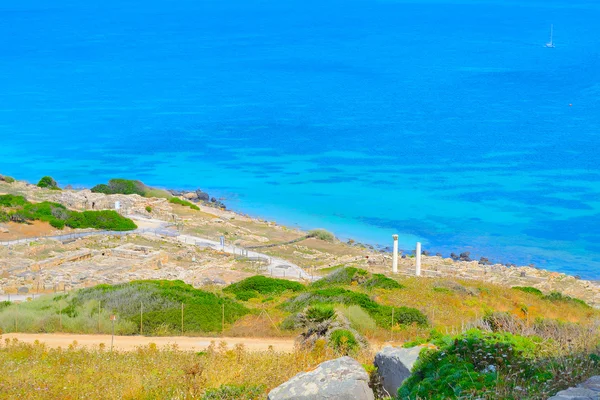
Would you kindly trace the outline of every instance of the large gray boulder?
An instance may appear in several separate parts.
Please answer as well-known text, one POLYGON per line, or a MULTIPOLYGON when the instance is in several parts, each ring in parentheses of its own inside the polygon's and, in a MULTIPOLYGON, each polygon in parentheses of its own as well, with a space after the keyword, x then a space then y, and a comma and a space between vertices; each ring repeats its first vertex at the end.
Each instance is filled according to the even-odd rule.
POLYGON ((395 397, 399 388, 402 384, 411 374, 412 368, 418 357, 422 347, 420 346, 409 348, 400 348, 387 346, 377 353, 375 357, 374 363, 378 370, 378 373, 381 379, 383 388, 390 396, 395 397))
POLYGON ((268 400, 374 400, 374 393, 368 385, 369 377, 362 365, 355 360, 346 356, 320 364, 315 370, 299 374, 271 391, 268 396, 268 400))
POLYGON ((600 376, 594 376, 574 388, 570 388, 559 392, 554 396, 547 400, 596 400, 600 399, 600 376))

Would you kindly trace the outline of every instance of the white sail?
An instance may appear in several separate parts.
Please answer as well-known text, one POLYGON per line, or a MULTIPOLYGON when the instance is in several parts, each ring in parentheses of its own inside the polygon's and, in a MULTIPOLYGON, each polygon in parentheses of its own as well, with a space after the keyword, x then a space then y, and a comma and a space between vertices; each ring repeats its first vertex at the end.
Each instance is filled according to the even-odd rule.
POLYGON ((550 40, 546 45, 547 48, 553 48, 555 47, 553 41, 553 24, 551 24, 550 35, 550 40))

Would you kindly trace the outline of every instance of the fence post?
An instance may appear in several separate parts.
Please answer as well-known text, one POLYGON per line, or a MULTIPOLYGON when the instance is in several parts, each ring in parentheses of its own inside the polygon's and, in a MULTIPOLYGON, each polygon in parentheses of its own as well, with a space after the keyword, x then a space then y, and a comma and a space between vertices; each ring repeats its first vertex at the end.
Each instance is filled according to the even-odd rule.
POLYGON ((391 335, 391 340, 393 340, 393 335, 394 319, 394 307, 392 307, 392 314, 391 327, 390 331, 391 335))
POLYGON ((143 335, 143 302, 140 302, 140 335, 143 335))

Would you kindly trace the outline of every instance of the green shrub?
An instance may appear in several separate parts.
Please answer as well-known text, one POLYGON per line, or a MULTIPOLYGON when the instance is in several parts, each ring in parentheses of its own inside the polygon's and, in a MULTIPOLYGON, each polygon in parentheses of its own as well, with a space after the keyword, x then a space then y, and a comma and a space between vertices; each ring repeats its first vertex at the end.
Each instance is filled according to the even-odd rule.
POLYGON ((7 207, 14 207, 23 206, 27 204, 28 204, 28 202, 24 196, 7 194, 5 195, 0 195, 0 206, 7 207))
POLYGON ((60 190, 57 183, 52 177, 48 176, 43 176, 40 180, 37 185, 38 187, 51 189, 52 190, 60 190))
MULTIPOLYGON (((315 290, 301 294, 285 302, 282 306, 286 311, 297 312, 311 305, 320 303, 326 304, 358 305, 364 310, 374 319, 378 326, 389 328, 392 323, 392 307, 379 304, 371 299, 365 294, 352 291, 341 288, 329 288, 325 289, 315 290)), ((426 326, 428 323, 427 317, 418 310, 410 307, 394 307, 393 310, 394 319, 393 324, 406 325, 416 324, 420 326, 426 326)))
POLYGON ((360 269, 353 267, 344 267, 346 268, 337 269, 328 275, 312 283, 310 287, 317 288, 321 288, 333 286, 344 285, 350 285, 353 281, 360 282, 364 282, 367 280, 368 274, 367 270, 360 269))
POLYGON ((64 229, 65 223, 64 221, 56 219, 53 219, 49 222, 52 227, 53 227, 60 230, 64 229))
POLYGON ((23 222, 29 220, 38 220, 50 223, 54 228, 63 229, 65 225, 76 229, 81 228, 89 228, 116 231, 127 231, 137 229, 136 225, 132 220, 122 216, 113 210, 76 212, 68 210, 65 206, 54 202, 29 203, 23 196, 17 196, 8 195, 4 196, 0 196, 0 205, 11 207, 19 207, 8 214, 10 219, 17 222, 23 222))
POLYGON ((9 176, 5 176, 3 177, 5 182, 10 183, 14 183, 15 181, 16 180, 12 177, 9 176))
POLYGON ((137 194, 141 196, 145 196, 147 189, 146 185, 140 181, 136 180, 120 179, 113 179, 109 180, 108 185, 104 184, 100 184, 93 187, 91 191, 95 193, 114 194, 125 194, 123 195, 137 194))
POLYGON ((562 293, 554 291, 543 297, 546 300, 552 301, 557 302, 555 301, 561 302, 570 303, 586 307, 587 308, 591 308, 588 304, 583 301, 583 300, 564 295, 562 293))
POLYGON ((337 352, 345 355, 354 354, 358 351, 359 347, 358 342, 355 337, 350 331, 341 329, 333 332, 330 337, 329 341, 329 345, 337 352))
POLYGON ((186 332, 219 332, 222 328, 223 304, 225 309, 225 322, 231 324, 250 311, 244 306, 230 299, 219 297, 212 293, 196 289, 181 281, 151 281, 134 281, 129 283, 117 285, 102 285, 78 291, 70 303, 74 308, 75 313, 85 312, 86 304, 100 302, 103 308, 138 325, 141 303, 143 303, 145 332, 158 332, 165 334, 181 332, 181 304, 184 303, 184 328, 186 332))
POLYGON ((151 213, 152 211, 152 207, 150 206, 146 206, 145 209, 148 213, 151 213))
POLYGON ((540 297, 544 295, 543 294, 539 289, 532 287, 527 287, 529 286, 524 287, 518 286, 513 286, 512 289, 535 295, 540 297))
POLYGON ((200 208, 196 205, 188 201, 181 199, 177 197, 173 197, 169 199, 169 202, 173 204, 176 204, 188 207, 194 210, 200 210, 200 208))
POLYGON ((536 367, 532 361, 539 348, 540 341, 507 333, 483 333, 477 330, 471 330, 464 334, 456 337, 436 350, 425 349, 421 351, 419 359, 413 367, 413 373, 403 384, 398 393, 398 399, 415 399, 419 398, 436 399, 459 398, 496 398, 496 386, 510 384, 503 379, 511 375, 519 375, 520 378, 537 382, 542 382, 551 378, 551 373, 536 367))
POLYGON ((224 292, 234 294, 239 300, 249 300, 247 299, 258 297, 258 295, 269 295, 280 294, 286 291, 297 292, 301 291, 305 289, 304 285, 299 283, 281 279, 266 277, 260 275, 256 275, 230 285, 223 289, 224 292))
POLYGON ((332 242, 334 241, 335 237, 332 233, 327 231, 323 229, 313 229, 315 230, 311 230, 308 234, 308 236, 316 238, 323 241, 332 242))
POLYGON ((250 299, 259 297, 258 293, 255 291, 238 291, 234 293, 235 297, 237 300, 246 301, 250 300, 250 299))
POLYGON ((201 398, 201 400, 256 400, 264 398, 265 394, 265 387, 261 385, 232 385, 223 385, 215 389, 208 389, 201 398))
POLYGON ((335 311, 332 305, 315 305, 308 308, 306 312, 306 316, 308 320, 315 323, 319 323, 325 321, 333 319, 335 316, 335 311))
POLYGON ((388 277, 382 274, 373 274, 373 277, 365 282, 363 286, 367 288, 373 288, 390 289, 388 290, 397 289, 401 289, 405 287, 399 283, 395 280, 388 277))

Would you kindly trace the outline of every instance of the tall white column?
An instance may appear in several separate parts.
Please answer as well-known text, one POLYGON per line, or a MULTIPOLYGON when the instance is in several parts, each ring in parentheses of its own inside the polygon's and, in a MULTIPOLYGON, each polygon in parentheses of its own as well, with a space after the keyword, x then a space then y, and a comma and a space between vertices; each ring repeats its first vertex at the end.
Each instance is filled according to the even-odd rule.
POLYGON ((398 235, 394 234, 395 235, 392 235, 394 241, 393 244, 393 259, 392 270, 394 274, 398 274, 398 235))
POLYGON ((422 254, 421 247, 421 243, 419 242, 417 242, 416 247, 416 252, 415 256, 416 260, 416 276, 420 276, 421 274, 421 252, 422 254))

